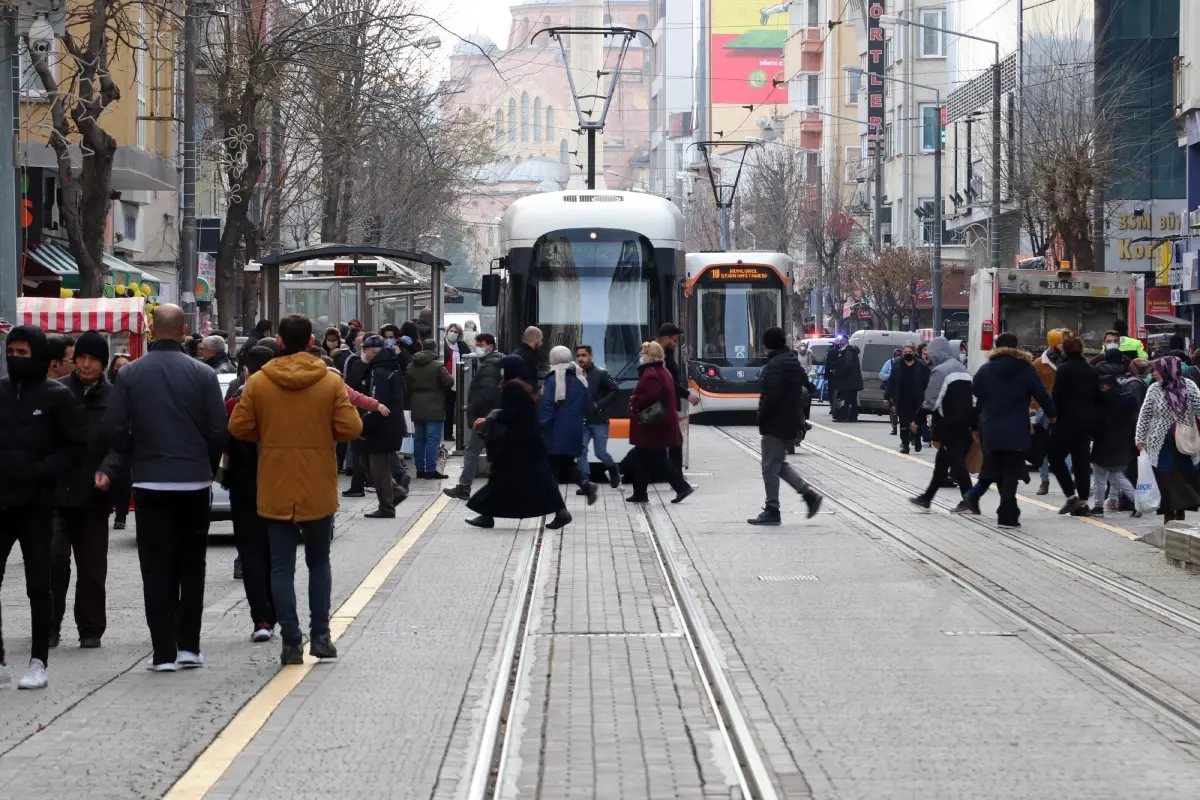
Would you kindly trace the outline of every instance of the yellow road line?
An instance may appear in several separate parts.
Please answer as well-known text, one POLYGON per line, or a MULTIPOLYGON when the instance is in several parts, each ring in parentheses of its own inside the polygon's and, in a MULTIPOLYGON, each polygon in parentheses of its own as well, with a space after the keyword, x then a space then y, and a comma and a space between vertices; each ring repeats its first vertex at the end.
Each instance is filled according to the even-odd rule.
MULTIPOLYGON (((237 714, 165 795, 168 800, 199 799, 206 795, 253 739, 264 724, 283 701, 301 682, 318 662, 306 653, 303 665, 284 666, 237 714)), ((440 494, 435 501, 371 570, 350 596, 330 618, 330 637, 336 642, 363 610, 418 539, 429 529, 450 499, 440 494)))
MULTIPOLYGON (((811 422, 813 426, 820 429, 840 436, 896 457, 904 459, 927 466, 931 465, 928 461, 914 456, 900 453, 892 449, 840 430, 817 423, 811 422)), ((1070 519, 1085 523, 1122 536, 1134 541, 1138 535, 1128 530, 1090 517, 1070 517, 1070 519)), ((1057 512, 1057 507, 1039 500, 1018 494, 1017 500, 1036 507, 1057 512)))

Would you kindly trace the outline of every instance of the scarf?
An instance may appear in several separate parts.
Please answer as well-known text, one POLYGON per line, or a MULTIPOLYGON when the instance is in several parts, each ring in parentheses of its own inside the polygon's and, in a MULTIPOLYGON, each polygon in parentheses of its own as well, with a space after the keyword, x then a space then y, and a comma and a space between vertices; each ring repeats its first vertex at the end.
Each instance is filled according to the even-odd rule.
POLYGON ((550 370, 555 377, 555 403, 559 404, 565 401, 567 388, 567 371, 570 370, 583 385, 587 388, 587 380, 583 370, 578 368, 577 362, 572 361, 564 363, 551 365, 550 370))
POLYGON ((1152 361, 1151 365, 1153 369, 1159 372, 1164 399, 1167 407, 1176 412, 1183 412, 1187 405, 1187 389, 1181 369, 1181 360, 1173 356, 1163 356, 1152 361))

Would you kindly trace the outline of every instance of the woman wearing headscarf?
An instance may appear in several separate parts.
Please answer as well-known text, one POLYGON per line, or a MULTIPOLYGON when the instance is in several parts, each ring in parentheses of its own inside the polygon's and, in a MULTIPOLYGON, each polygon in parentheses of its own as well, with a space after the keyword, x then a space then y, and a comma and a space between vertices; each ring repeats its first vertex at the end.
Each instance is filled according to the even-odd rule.
POLYGON ((667 456, 668 448, 681 446, 682 440, 679 423, 674 381, 665 364, 665 352, 658 342, 647 342, 642 345, 638 382, 630 398, 630 442, 633 447, 629 463, 634 493, 626 500, 636 503, 649 502, 648 487, 653 475, 664 474, 677 495, 671 502, 680 503, 695 490, 683 477, 681 470, 667 456), (656 404, 661 408, 661 412, 655 410, 656 404))
POLYGON ((481 419, 478 423, 493 426, 486 445, 491 471, 487 484, 469 499, 467 506, 479 515, 466 521, 474 527, 493 528, 496 517, 518 519, 541 517, 553 513, 554 518, 546 528, 559 529, 571 522, 548 459, 539 424, 535 388, 520 377, 524 364, 520 356, 506 356, 501 362, 504 380, 500 390, 500 406, 494 417, 481 419))
POLYGON ((591 401, 586 376, 573 360, 571 350, 561 345, 551 349, 549 356, 550 370, 546 377, 543 389, 539 420, 551 465, 558 479, 579 485, 579 494, 587 496, 589 506, 597 499, 597 485, 586 479, 578 468, 578 458, 583 445, 583 430, 591 401))
POLYGON ((1154 467, 1154 474, 1162 497, 1159 512, 1166 522, 1184 519, 1185 511, 1200 508, 1200 475, 1197 471, 1200 453, 1190 456, 1181 453, 1176 445, 1176 433, 1179 426, 1195 426, 1200 410, 1200 391, 1195 384, 1183 377, 1180 360, 1172 355, 1152 360, 1151 365, 1154 382, 1148 387, 1135 430, 1135 442, 1139 452, 1147 452, 1154 467))

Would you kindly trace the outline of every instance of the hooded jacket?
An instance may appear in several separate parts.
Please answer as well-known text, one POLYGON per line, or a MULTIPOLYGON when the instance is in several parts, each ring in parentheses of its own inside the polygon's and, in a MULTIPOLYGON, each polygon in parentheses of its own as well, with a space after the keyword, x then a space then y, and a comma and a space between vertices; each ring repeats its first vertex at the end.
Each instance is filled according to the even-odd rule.
POLYGON ((1029 352, 1015 347, 1000 347, 990 351, 987 363, 980 367, 973 380, 973 392, 978 401, 979 421, 982 433, 983 450, 993 452, 1006 451, 1023 453, 1029 449, 1031 441, 1029 409, 1031 399, 1035 399, 1051 418, 1057 416, 1054 402, 1034 367, 1029 352))
POLYGON ((805 371, 793 351, 785 347, 771 353, 760 375, 761 387, 757 412, 757 424, 761 435, 774 437, 789 441, 798 437, 803 415, 803 396, 805 388, 812 394, 816 393, 805 371))
MULTIPOLYGON (((1033 362, 1037 374, 1048 392, 1052 392, 1058 367, 1064 358, 1058 351, 1048 347, 1037 360, 1033 362)), ((1035 411, 1041 408, 1037 401, 1032 401, 1030 407, 1035 411)))
POLYGON ((453 380, 436 353, 432 351, 421 351, 415 355, 405 375, 413 422, 422 421, 444 421, 446 414, 446 395, 453 387, 453 380))
POLYGON ((400 366, 397 354, 389 348, 381 348, 367 365, 365 393, 394 412, 385 417, 374 411, 363 416, 363 435, 368 453, 388 453, 400 450, 407 435, 405 417, 402 411, 405 400, 405 376, 400 366))
POLYGON ((1125 336, 1119 338, 1118 348, 1119 352, 1125 354, 1132 359, 1148 359, 1148 355, 1145 350, 1140 340, 1125 336))
POLYGON ((1098 420, 1098 407, 1100 399, 1099 380, 1094 368, 1080 355, 1066 356, 1059 365, 1051 394, 1059 417, 1054 427, 1058 432, 1089 437, 1094 431, 1098 420))
POLYGON ((1099 378, 1103 379, 1108 376, 1119 378, 1129 373, 1126 357, 1118 348, 1112 348, 1104 351, 1099 362, 1095 363, 1093 367, 1099 378))
POLYGON ((201 483, 210 481, 226 440, 226 412, 218 379, 212 369, 185 354, 181 342, 170 340, 157 340, 150 345, 149 352, 123 368, 110 395, 105 421, 110 430, 114 447, 131 466, 133 482, 201 483))
POLYGON ((86 386, 76 372, 57 380, 69 389, 80 405, 85 426, 86 448, 60 478, 57 486, 55 507, 88 508, 107 511, 110 507, 109 492, 95 489, 95 473, 103 473, 113 482, 122 471, 120 456, 110 447, 110 434, 104 423, 104 418, 109 402, 111 387, 103 376, 92 386, 86 386))
POLYGON ((930 361, 933 365, 922 403, 922 412, 933 415, 934 439, 941 439, 948 435, 968 432, 974 426, 974 403, 971 374, 958 358, 958 349, 943 337, 932 338, 927 350, 930 361))
POLYGON ((46 378, 50 362, 46 334, 36 326, 18 326, 9 333, 7 340, 28 342, 32 351, 30 375, 17 382, 8 376, 0 381, 0 510, 29 506, 49 507, 53 504, 56 485, 77 461, 87 447, 82 408, 65 385, 46 378))
POLYGON ((1101 379, 1102 388, 1098 406, 1099 418, 1094 435, 1091 456, 1092 463, 1108 468, 1122 468, 1135 461, 1137 456, 1134 440, 1136 423, 1140 406, 1135 395, 1121 390, 1117 380, 1110 377, 1101 379))
POLYGON ((229 433, 239 440, 259 443, 257 501, 258 515, 267 519, 302 522, 333 516, 338 507, 338 479, 335 452, 336 442, 357 439, 362 432, 362 420, 349 402, 343 382, 325 367, 324 363, 306 351, 274 358, 249 379, 229 419, 229 433))
POLYGON ((501 363, 505 356, 498 352, 492 352, 478 359, 468 392, 466 407, 468 421, 471 425, 478 419, 485 416, 500 406, 501 394, 500 388, 503 378, 501 363))

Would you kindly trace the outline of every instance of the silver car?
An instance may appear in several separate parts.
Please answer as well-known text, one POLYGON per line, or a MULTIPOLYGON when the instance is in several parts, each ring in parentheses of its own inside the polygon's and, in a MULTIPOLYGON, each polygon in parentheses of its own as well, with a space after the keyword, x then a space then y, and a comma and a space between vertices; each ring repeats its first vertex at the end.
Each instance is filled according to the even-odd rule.
MULTIPOLYGON (((215 482, 212 485, 211 519, 229 519, 231 515, 231 505, 229 495, 226 489, 215 482)), ((232 382, 237 378, 237 374, 218 374, 218 379, 223 398, 232 382)))

